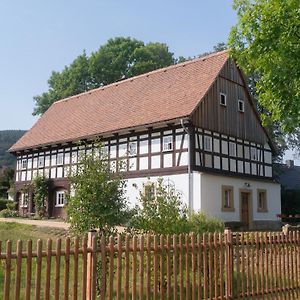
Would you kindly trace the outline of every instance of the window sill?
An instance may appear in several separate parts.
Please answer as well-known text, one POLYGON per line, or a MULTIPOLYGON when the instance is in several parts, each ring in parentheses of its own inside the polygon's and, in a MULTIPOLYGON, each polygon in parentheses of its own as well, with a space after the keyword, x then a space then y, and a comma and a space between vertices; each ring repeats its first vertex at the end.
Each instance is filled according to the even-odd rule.
POLYGON ((221 211, 224 212, 235 212, 235 208, 222 208, 221 211))
POLYGON ((56 208, 62 208, 66 205, 55 205, 56 208))
POLYGON ((260 213, 268 213, 268 210, 266 209, 257 209, 257 212, 260 213))

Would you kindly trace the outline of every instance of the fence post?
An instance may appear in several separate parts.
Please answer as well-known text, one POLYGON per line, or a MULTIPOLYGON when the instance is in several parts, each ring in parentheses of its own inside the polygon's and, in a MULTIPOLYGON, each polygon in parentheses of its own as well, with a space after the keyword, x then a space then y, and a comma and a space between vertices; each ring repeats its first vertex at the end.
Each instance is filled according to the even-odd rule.
POLYGON ((226 269, 226 282, 227 280, 226 287, 226 298, 228 299, 232 299, 233 297, 233 277, 234 279, 233 272, 234 272, 233 267, 233 244, 232 231, 229 229, 225 229, 224 232, 225 241, 226 249, 225 253, 226 269))
POLYGON ((96 299, 96 268, 97 264, 96 257, 97 247, 96 234, 96 230, 92 230, 88 232, 88 242, 87 269, 87 283, 86 298, 87 300, 91 300, 96 299))

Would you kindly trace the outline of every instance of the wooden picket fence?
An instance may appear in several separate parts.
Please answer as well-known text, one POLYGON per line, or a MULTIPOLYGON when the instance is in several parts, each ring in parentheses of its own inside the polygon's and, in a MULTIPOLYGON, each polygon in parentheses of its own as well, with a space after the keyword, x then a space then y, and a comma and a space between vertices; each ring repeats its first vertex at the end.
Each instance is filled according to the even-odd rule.
POLYGON ((35 246, 30 241, 25 244, 19 240, 14 251, 12 251, 14 245, 8 241, 0 247, 0 297, 5 299, 120 299, 128 300, 142 299, 181 299, 263 299, 267 298, 286 299, 299 299, 300 289, 300 240, 299 231, 286 234, 280 232, 272 233, 235 233, 228 231, 223 234, 217 234, 166 236, 121 236, 99 239, 92 233, 82 239, 58 239, 55 243, 50 239, 45 246, 40 239, 35 246))

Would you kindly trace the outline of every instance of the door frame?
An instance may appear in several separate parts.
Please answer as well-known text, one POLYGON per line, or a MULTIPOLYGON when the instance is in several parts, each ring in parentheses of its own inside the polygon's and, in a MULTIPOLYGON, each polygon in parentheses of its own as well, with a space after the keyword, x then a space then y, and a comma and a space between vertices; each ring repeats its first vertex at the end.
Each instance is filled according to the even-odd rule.
POLYGON ((242 222, 242 193, 244 193, 248 194, 248 210, 249 224, 249 228, 247 229, 253 229, 253 195, 252 190, 246 189, 239 189, 239 206, 240 218, 240 222, 242 222))

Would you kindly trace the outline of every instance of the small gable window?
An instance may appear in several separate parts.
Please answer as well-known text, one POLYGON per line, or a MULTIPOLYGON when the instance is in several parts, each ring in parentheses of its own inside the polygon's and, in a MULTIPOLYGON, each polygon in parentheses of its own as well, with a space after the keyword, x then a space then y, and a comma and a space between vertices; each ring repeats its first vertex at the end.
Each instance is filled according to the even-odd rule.
POLYGON ((173 150, 173 137, 171 136, 164 136, 163 139, 163 151, 169 151, 173 150))
POLYGON ((227 104, 226 98, 226 94, 222 93, 220 93, 220 105, 226 106, 227 104))
POLYGON ((245 110, 244 105, 244 101, 242 100, 238 100, 238 111, 240 112, 244 112, 245 110))

